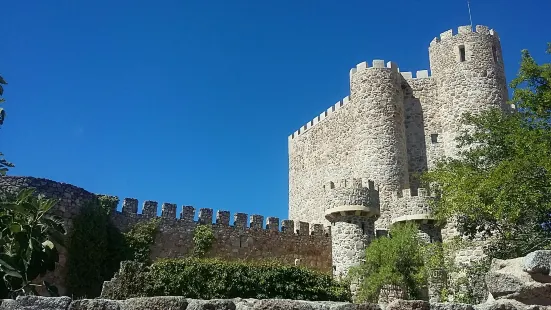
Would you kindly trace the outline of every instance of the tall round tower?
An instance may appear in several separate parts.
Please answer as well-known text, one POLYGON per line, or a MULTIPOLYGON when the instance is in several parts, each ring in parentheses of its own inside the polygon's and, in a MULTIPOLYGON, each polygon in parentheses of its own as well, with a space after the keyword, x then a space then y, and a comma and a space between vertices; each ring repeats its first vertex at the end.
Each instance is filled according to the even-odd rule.
POLYGON ((478 25, 473 33, 471 26, 462 26, 458 28, 458 34, 454 34, 452 30, 448 30, 432 41, 429 48, 430 64, 432 75, 436 82, 439 101, 441 105, 439 118, 443 134, 442 141, 444 145, 444 155, 449 156, 455 156, 458 150, 455 139, 462 128, 461 119, 463 113, 468 112, 476 113, 489 107, 500 107, 505 110, 508 96, 500 41, 496 32, 485 26, 478 25))
POLYGON ((374 223, 379 214, 379 201, 378 192, 374 187, 374 183, 366 180, 362 183, 362 179, 342 179, 337 184, 330 182, 324 186, 327 208, 325 214, 326 218, 331 224, 333 274, 337 277, 342 277, 346 275, 351 267, 359 264, 365 257, 365 249, 375 236, 374 223))
POLYGON ((390 205, 392 193, 400 189, 409 187, 409 182, 404 119, 404 96, 402 88, 402 77, 395 62, 388 62, 385 67, 384 60, 374 60, 372 68, 365 62, 359 64, 350 71, 350 102, 356 109, 349 122, 354 128, 354 142, 351 150, 359 155, 353 165, 352 170, 369 176, 378 184, 380 192, 380 219, 377 223, 378 229, 387 229, 390 222, 390 205))

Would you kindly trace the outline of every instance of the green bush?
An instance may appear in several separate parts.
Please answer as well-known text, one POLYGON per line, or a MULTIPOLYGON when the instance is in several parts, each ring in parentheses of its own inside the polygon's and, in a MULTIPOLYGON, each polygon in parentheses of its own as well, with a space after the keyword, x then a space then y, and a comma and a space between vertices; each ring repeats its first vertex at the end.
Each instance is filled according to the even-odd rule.
POLYGON ((119 268, 120 261, 125 260, 125 254, 123 250, 124 241, 122 235, 118 230, 110 221, 107 209, 102 207, 101 200, 90 202, 82 208, 80 213, 73 221, 73 228, 68 246, 68 264, 67 285, 71 294, 76 297, 85 297, 92 298, 100 295, 103 281, 110 279, 119 268))
POLYGON ((213 259, 185 258, 187 259, 171 259, 158 261, 149 266, 141 264, 126 263, 114 282, 114 287, 106 298, 122 299, 141 296, 184 296, 188 298, 206 299, 229 298, 256 298, 260 299, 273 298, 312 300, 350 301, 351 297, 347 283, 336 283, 330 275, 299 267, 282 265, 277 263, 251 263, 239 261, 229 262, 213 259), (134 285, 139 278, 140 285, 134 285))
POLYGON ((357 299, 361 302, 366 301, 373 302, 377 302, 382 288, 388 285, 400 287, 406 294, 406 299, 419 299, 427 285, 427 273, 425 268, 424 255, 424 245, 417 235, 418 231, 417 226, 411 223, 394 225, 390 230, 391 237, 384 237, 376 239, 367 247, 366 252, 365 261, 357 267, 351 269, 348 276, 351 281, 359 282, 359 286, 357 299))
POLYGON ((97 200, 92 201, 82 208, 80 213, 73 221, 73 229, 68 248, 68 266, 67 283, 70 293, 75 297, 83 297, 92 298, 100 296, 103 282, 111 279, 118 270, 122 260, 134 260, 145 263, 149 263, 150 247, 158 230, 158 218, 134 226, 126 233, 121 233, 113 224, 110 219, 109 213, 114 209, 118 202, 118 198, 107 196, 98 196, 97 200))

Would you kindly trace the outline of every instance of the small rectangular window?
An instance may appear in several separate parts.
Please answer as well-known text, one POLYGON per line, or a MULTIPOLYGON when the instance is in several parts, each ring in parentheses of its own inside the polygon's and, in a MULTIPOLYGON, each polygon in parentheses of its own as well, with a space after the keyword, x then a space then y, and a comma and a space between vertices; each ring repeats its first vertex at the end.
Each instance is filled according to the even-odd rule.
POLYGON ((462 46, 459 46, 459 58, 460 62, 464 62, 466 58, 465 46, 464 45, 460 45, 462 46))
POLYGON ((494 62, 497 63, 497 51, 495 45, 492 46, 492 51, 494 62))
POLYGON ((431 143, 438 143, 438 134, 431 134, 431 143))

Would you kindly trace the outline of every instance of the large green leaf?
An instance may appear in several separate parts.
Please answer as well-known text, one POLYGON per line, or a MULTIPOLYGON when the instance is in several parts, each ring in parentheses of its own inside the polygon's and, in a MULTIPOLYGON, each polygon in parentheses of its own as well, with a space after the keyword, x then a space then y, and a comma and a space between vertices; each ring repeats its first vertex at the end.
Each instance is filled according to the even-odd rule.
POLYGON ((10 229, 12 233, 16 233, 21 232, 22 228, 20 224, 14 223, 10 225, 10 229))

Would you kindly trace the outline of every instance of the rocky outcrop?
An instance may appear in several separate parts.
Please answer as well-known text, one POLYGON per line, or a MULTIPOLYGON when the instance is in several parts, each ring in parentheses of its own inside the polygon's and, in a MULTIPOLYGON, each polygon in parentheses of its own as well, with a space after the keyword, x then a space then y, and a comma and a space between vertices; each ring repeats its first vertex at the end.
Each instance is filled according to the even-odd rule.
POLYGON ((489 271, 486 275, 486 283, 492 298, 497 300, 504 299, 516 300, 526 305, 536 305, 551 306, 551 277, 550 273, 551 267, 551 251, 535 251, 523 257, 505 260, 494 259, 489 271))

